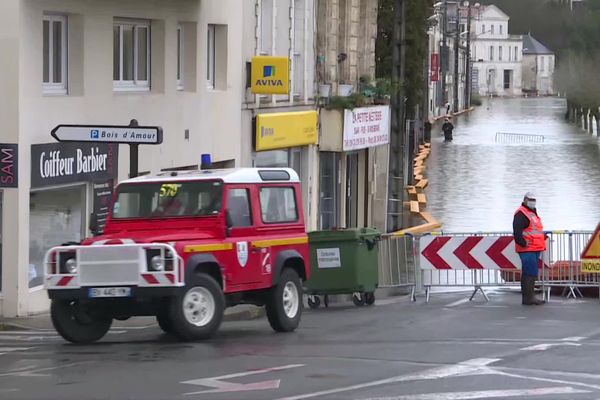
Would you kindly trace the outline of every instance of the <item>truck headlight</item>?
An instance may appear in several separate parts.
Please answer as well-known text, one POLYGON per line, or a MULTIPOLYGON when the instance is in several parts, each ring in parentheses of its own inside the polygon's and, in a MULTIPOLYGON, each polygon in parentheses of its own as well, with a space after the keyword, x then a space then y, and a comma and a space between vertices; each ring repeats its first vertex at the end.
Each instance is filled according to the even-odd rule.
POLYGON ((152 257, 150 264, 150 269, 153 271, 163 271, 165 266, 165 265, 164 261, 162 257, 157 255, 157 256, 152 257))
POLYGON ((65 268, 66 272, 70 274, 74 274, 77 273, 77 263, 75 258, 69 258, 65 263, 65 268))

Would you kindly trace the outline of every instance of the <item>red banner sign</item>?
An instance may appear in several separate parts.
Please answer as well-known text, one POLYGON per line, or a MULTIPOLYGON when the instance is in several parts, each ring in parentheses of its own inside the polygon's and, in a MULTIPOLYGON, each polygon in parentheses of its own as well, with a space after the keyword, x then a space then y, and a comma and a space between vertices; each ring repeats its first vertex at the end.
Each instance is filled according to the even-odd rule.
POLYGON ((432 53, 431 55, 430 70, 430 81, 433 82, 438 82, 440 78, 439 69, 440 71, 440 55, 437 53, 432 53))

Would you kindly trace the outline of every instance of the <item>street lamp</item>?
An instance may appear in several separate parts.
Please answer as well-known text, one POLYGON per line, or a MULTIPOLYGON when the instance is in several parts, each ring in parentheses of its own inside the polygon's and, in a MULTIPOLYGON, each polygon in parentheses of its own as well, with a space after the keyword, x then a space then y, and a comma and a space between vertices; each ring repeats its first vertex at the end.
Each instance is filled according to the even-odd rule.
MULTIPOLYGON (((467 23, 467 28, 466 32, 467 36, 466 53, 465 78, 465 108, 470 107, 471 103, 472 78, 471 73, 471 51, 470 47, 471 43, 471 20, 472 14, 471 12, 472 8, 469 1, 464 1, 463 5, 468 8, 467 23)), ((472 6, 479 9, 480 3, 477 2, 472 6)))

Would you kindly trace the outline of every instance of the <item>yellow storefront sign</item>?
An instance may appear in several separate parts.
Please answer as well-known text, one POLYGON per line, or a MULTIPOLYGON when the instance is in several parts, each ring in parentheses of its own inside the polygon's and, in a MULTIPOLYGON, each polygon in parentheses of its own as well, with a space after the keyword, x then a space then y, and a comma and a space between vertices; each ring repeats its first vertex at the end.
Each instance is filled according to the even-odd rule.
POLYGON ((259 114, 256 119, 256 150, 260 151, 308 145, 313 144, 317 144, 318 140, 317 124, 318 122, 318 115, 317 111, 303 111, 301 112, 275 113, 269 114, 259 114))
POLYGON ((252 78, 251 87, 252 93, 257 94, 289 94, 289 57, 260 56, 252 57, 251 80, 252 78))

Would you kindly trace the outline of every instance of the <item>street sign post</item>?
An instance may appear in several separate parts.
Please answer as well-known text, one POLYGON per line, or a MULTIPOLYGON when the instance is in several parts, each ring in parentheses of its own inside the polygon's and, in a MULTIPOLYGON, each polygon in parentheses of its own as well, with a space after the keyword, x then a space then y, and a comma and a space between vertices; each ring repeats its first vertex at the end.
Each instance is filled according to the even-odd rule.
POLYGON ((88 142, 105 143, 128 144, 130 148, 130 177, 134 177, 138 175, 138 147, 140 144, 147 145, 154 145, 161 144, 163 140, 163 131, 161 127, 151 126, 139 126, 137 120, 133 119, 128 126, 104 125, 82 125, 62 124, 57 126, 51 131, 51 135, 59 142, 88 142))
POLYGON ((593 273, 600 273, 600 225, 599 223, 595 231, 582 254, 581 258, 582 262, 581 267, 582 272, 593 273))

